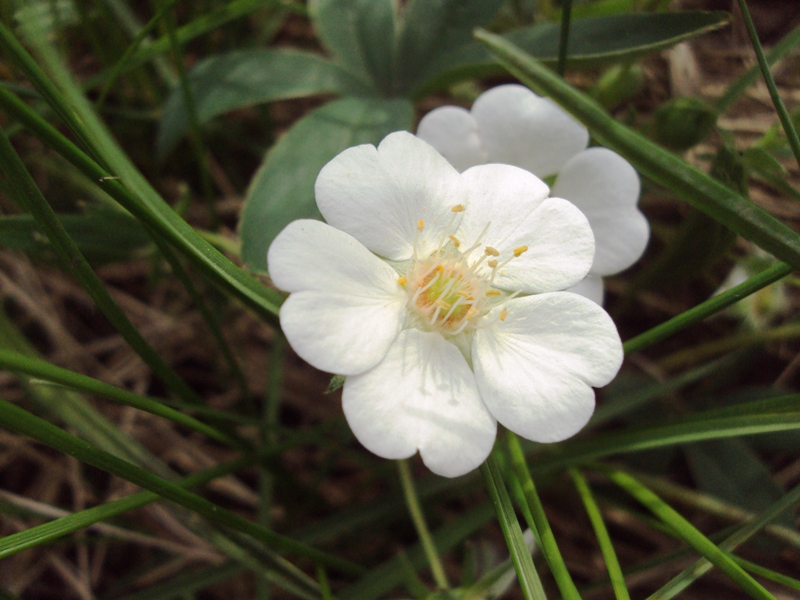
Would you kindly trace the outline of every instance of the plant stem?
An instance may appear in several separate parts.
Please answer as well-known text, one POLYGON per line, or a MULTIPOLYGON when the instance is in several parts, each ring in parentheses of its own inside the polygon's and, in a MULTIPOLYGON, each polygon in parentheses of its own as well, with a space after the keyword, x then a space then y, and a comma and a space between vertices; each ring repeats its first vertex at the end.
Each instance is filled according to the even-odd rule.
POLYGON ((407 460, 398 460, 396 462, 405 499, 410 515, 419 536, 421 544, 427 557, 437 588, 446 589, 450 588, 444 569, 427 525, 416 491, 407 460))

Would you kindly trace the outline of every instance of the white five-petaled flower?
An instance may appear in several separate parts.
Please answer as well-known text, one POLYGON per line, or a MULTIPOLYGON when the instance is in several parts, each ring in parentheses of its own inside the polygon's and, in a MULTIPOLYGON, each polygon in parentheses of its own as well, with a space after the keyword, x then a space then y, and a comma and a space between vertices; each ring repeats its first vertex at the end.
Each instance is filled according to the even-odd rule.
POLYGON ((558 292, 582 279, 591 266, 594 248, 592 233, 584 214, 566 200, 548 197, 549 187, 530 173, 511 165, 479 165, 460 174, 430 146, 409 133, 399 132, 387 136, 378 147, 363 145, 347 149, 322 168, 315 186, 317 204, 327 223, 304 219, 291 223, 276 237, 268 252, 268 268, 275 286, 290 293, 280 312, 281 327, 299 356, 321 370, 346 375, 342 396, 345 415, 357 439, 373 453, 389 459, 407 458, 417 452, 433 472, 452 478, 480 466, 493 447, 497 421, 527 439, 550 443, 572 436, 585 425, 594 410, 594 387, 605 385, 614 377, 622 362, 622 346, 614 324, 602 308, 578 294, 558 292))
POLYGON ((470 111, 454 106, 440 107, 427 114, 420 122, 417 135, 432 145, 460 171, 485 163, 501 163, 518 166, 543 179, 556 176, 552 191, 554 196, 569 200, 585 214, 593 230, 596 246, 594 261, 587 277, 571 289, 601 304, 603 300, 603 277, 617 273, 631 266, 643 253, 649 237, 648 222, 636 207, 641 186, 636 172, 624 158, 605 148, 586 148, 589 138, 587 130, 548 98, 542 98, 520 85, 510 84, 492 88, 479 96, 470 111))

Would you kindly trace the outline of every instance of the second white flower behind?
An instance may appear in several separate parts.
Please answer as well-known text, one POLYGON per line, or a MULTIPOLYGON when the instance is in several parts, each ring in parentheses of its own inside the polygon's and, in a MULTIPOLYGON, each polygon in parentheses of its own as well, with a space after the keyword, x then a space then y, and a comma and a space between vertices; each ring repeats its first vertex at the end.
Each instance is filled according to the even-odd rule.
POLYGON ((622 346, 613 322, 598 305, 576 294, 557 292, 582 280, 592 265, 595 241, 585 216, 569 201, 548 197, 549 187, 524 169, 498 164, 476 166, 460 174, 427 143, 402 131, 387 136, 377 148, 368 144, 344 150, 321 170, 315 186, 317 205, 328 224, 309 220, 293 221, 273 242, 267 255, 270 275, 275 285, 291 294, 280 310, 281 326, 294 350, 315 368, 347 376, 342 394, 345 415, 358 440, 376 455, 393 459, 406 458, 418 451, 430 470, 452 478, 480 466, 493 447, 497 421, 526 439, 549 443, 570 437, 584 426, 594 410, 594 390, 612 380, 622 363, 622 346))
POLYGON ((479 96, 470 111, 454 106, 440 107, 427 114, 419 124, 417 135, 432 145, 460 171, 486 163, 501 163, 518 166, 541 178, 555 177, 552 193, 573 203, 587 216, 595 237, 596 254, 588 276, 571 290, 603 304, 603 277, 617 273, 631 266, 643 253, 649 237, 647 220, 637 207, 640 189, 638 176, 632 166, 622 157, 610 150, 598 147, 586 148, 589 138, 588 130, 548 98, 542 98, 523 86, 512 84, 492 88, 479 96))

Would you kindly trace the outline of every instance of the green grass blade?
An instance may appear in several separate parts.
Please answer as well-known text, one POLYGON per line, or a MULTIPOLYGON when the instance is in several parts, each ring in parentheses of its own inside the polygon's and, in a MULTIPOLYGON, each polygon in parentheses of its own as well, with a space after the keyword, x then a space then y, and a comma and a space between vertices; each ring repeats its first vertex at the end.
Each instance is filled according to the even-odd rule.
POLYGON ((720 410, 707 411, 676 423, 634 429, 627 431, 597 435, 590 439, 582 439, 546 447, 531 468, 535 471, 567 466, 606 456, 706 440, 800 429, 800 398, 796 395, 770 401, 750 403, 734 407, 737 412, 732 416, 720 410))
POLYGON ((142 336, 109 294, 77 246, 68 234, 28 172, 4 131, 0 131, 0 170, 5 176, 11 197, 31 213, 47 236, 66 270, 80 283, 109 321, 141 358, 172 391, 186 401, 202 403, 200 398, 160 356, 142 336))
MULTIPOLYGON (((0 538, 0 559, 6 558, 27 549, 50 543, 62 537, 160 500, 161 495, 148 491, 143 491, 56 519, 40 525, 0 538)), ((183 478, 174 482, 176 486, 187 489, 204 485, 217 478, 234 473, 250 465, 253 461, 253 456, 246 456, 227 463, 220 464, 212 468, 183 478)))
POLYGON ((213 523, 226 526, 252 537, 268 547, 296 554, 345 573, 360 574, 363 569, 345 560, 337 558, 269 530, 180 487, 99 449, 10 403, 0 399, 0 424, 11 431, 33 438, 41 443, 114 475, 138 485, 203 516, 213 523))
POLYGON ((610 580, 617 600, 630 600, 630 596, 626 586, 623 574, 609 534, 588 483, 583 475, 575 469, 570 469, 571 476, 589 517, 609 574, 610 580))
MULTIPOLYGON (((268 289, 231 262, 202 237, 165 202, 130 161, 107 130, 52 46, 44 39, 38 38, 32 41, 59 86, 52 101, 58 106, 57 112, 67 112, 78 116, 70 119, 71 125, 79 128, 95 154, 103 157, 103 162, 99 164, 83 153, 0 85, 0 104, 21 121, 47 144, 63 156, 142 222, 176 246, 209 277, 271 322, 277 322, 278 308, 282 301, 280 295, 268 289)), ((0 44, 9 51, 17 64, 40 91, 54 86, 14 38, 0 37, 0 44)))
POLYGON ((800 236, 789 227, 732 190, 693 167, 672 153, 660 147, 632 129, 617 121, 591 98, 576 90, 543 65, 503 38, 485 31, 478 31, 475 36, 488 46, 499 62, 524 83, 539 93, 549 96, 585 125, 599 142, 623 156, 644 176, 670 190, 682 199, 728 228, 798 269, 800 265, 800 236))
POLYGON ((282 298, 278 293, 268 289, 231 262, 202 237, 164 202, 146 182, 147 189, 142 189, 149 201, 144 201, 131 189, 121 184, 117 177, 99 165, 4 87, 0 84, 0 104, 8 113, 22 122, 30 131, 94 182, 106 193, 153 231, 179 248, 204 275, 252 309, 268 322, 277 323, 277 317, 282 298))
POLYGON ((500 472, 494 457, 490 455, 481 467, 485 482, 518 577, 523 595, 526 599, 547 600, 539 577, 526 544, 500 472))
POLYGON ((757 564, 736 556, 731 555, 731 558, 744 569, 754 574, 785 586, 796 591, 800 591, 800 580, 781 574, 757 564))
POLYGON ((505 435, 506 446, 509 453, 514 474, 521 486, 524 497, 530 512, 541 548, 564 600, 580 600, 580 595, 570 575, 557 544, 526 462, 524 454, 518 438, 513 432, 506 430, 505 435))
POLYGON ((247 446, 242 441, 167 406, 155 398, 145 397, 54 365, 44 360, 26 356, 14 351, 0 348, 0 368, 19 373, 23 373, 32 377, 72 388, 79 391, 103 396, 118 402, 159 416, 203 434, 224 444, 243 449, 247 446))
MULTIPOLYGON (((744 524, 718 545, 722 552, 732 552, 736 547, 749 539, 784 511, 796 505, 800 500, 800 484, 771 506, 762 512, 754 519, 744 524)), ((707 555, 706 559, 702 559, 680 573, 652 595, 648 600, 666 600, 676 596, 698 578, 711 569, 712 562, 707 555)))
POLYGON ((625 342, 623 347, 627 356, 665 339, 686 328, 718 312, 792 273, 793 267, 785 263, 779 263, 750 278, 744 282, 722 293, 715 296, 695 307, 625 342))
POLYGON ((650 490, 628 474, 620 471, 609 471, 608 477, 635 498, 669 526, 673 531, 677 535, 701 554, 735 582, 746 592, 754 598, 762 600, 775 600, 774 596, 759 584, 722 550, 718 547, 685 519, 650 490))
POLYGON ((752 45, 755 52, 761 73, 766 84, 772 101, 780 120, 797 163, 800 167, 800 139, 795 129, 790 116, 781 98, 771 72, 769 64, 763 52, 755 27, 745 0, 737 0, 752 45))
MULTIPOLYGON (((750 68, 728 87, 724 94, 717 100, 716 105, 717 109, 721 113, 725 112, 746 90, 751 85, 756 81, 760 73, 760 66, 757 64, 750 68)), ((800 24, 775 44, 771 50, 766 54, 766 62, 770 65, 774 64, 800 43, 800 24)))

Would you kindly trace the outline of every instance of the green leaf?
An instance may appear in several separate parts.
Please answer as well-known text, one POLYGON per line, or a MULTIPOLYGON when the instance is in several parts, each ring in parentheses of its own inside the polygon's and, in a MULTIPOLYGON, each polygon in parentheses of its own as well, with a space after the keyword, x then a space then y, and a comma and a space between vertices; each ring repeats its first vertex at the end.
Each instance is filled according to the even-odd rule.
MULTIPOLYGON (((569 39, 569 62, 572 67, 629 60, 670 47, 682 41, 728 25, 730 14, 723 12, 686 11, 666 13, 637 13, 580 19, 571 23, 569 39)), ((426 82, 415 95, 420 96, 429 91, 473 76, 497 74, 502 71, 490 52, 477 43, 473 43, 441 56, 431 63, 424 76, 426 82)), ((539 60, 555 62, 558 55, 560 28, 558 23, 548 23, 512 31, 502 37, 539 60)))
MULTIPOLYGON (((58 215, 67 232, 90 263, 97 265, 128 259, 132 253, 152 243, 150 237, 138 222, 125 213, 97 206, 87 208, 83 214, 58 215)), ((29 215, 0 216, 0 247, 21 251, 34 257, 52 260, 54 256, 53 250, 35 220, 29 215)))
POLYGON ((242 257, 252 270, 265 271, 267 248, 276 235, 291 221, 301 218, 320 218, 314 198, 314 183, 321 168, 337 154, 350 146, 367 143, 378 144, 382 138, 394 131, 410 128, 413 122, 413 106, 405 99, 389 100, 349 97, 325 105, 309 114, 295 124, 269 151, 263 164, 251 183, 241 221, 242 257))
POLYGON ((391 93, 396 35, 396 24, 395 3, 391 0, 310 0, 309 5, 309 12, 317 33, 323 44, 345 68, 371 82, 376 90, 386 93, 391 93))
POLYGON ((399 92, 409 92, 423 81, 419 78, 427 71, 429 64, 441 55, 454 51, 461 47, 473 43, 472 31, 475 27, 487 24, 497 12, 502 4, 502 0, 439 0, 435 2, 428 0, 413 0, 407 3, 401 15, 401 28, 399 34, 395 78, 395 90, 399 92))
MULTIPOLYGON (((233 52, 208 58, 197 64, 189 74, 188 81, 199 122, 204 123, 219 115, 240 108, 275 101, 321 94, 366 94, 368 90, 365 84, 330 61, 315 54, 297 51, 260 49, 233 52)), ((157 152, 160 159, 173 149, 183 135, 189 130, 190 122, 180 88, 176 86, 166 102, 157 137, 157 152)))
POLYGON ((503 64, 524 83, 540 93, 551 97, 586 126, 598 141, 626 158, 641 174, 675 193, 679 197, 724 225, 797 269, 800 265, 800 236, 792 229, 753 204, 739 194, 695 168, 609 116, 595 101, 573 88, 539 62, 502 38, 480 30, 476 35, 489 46, 503 64))

